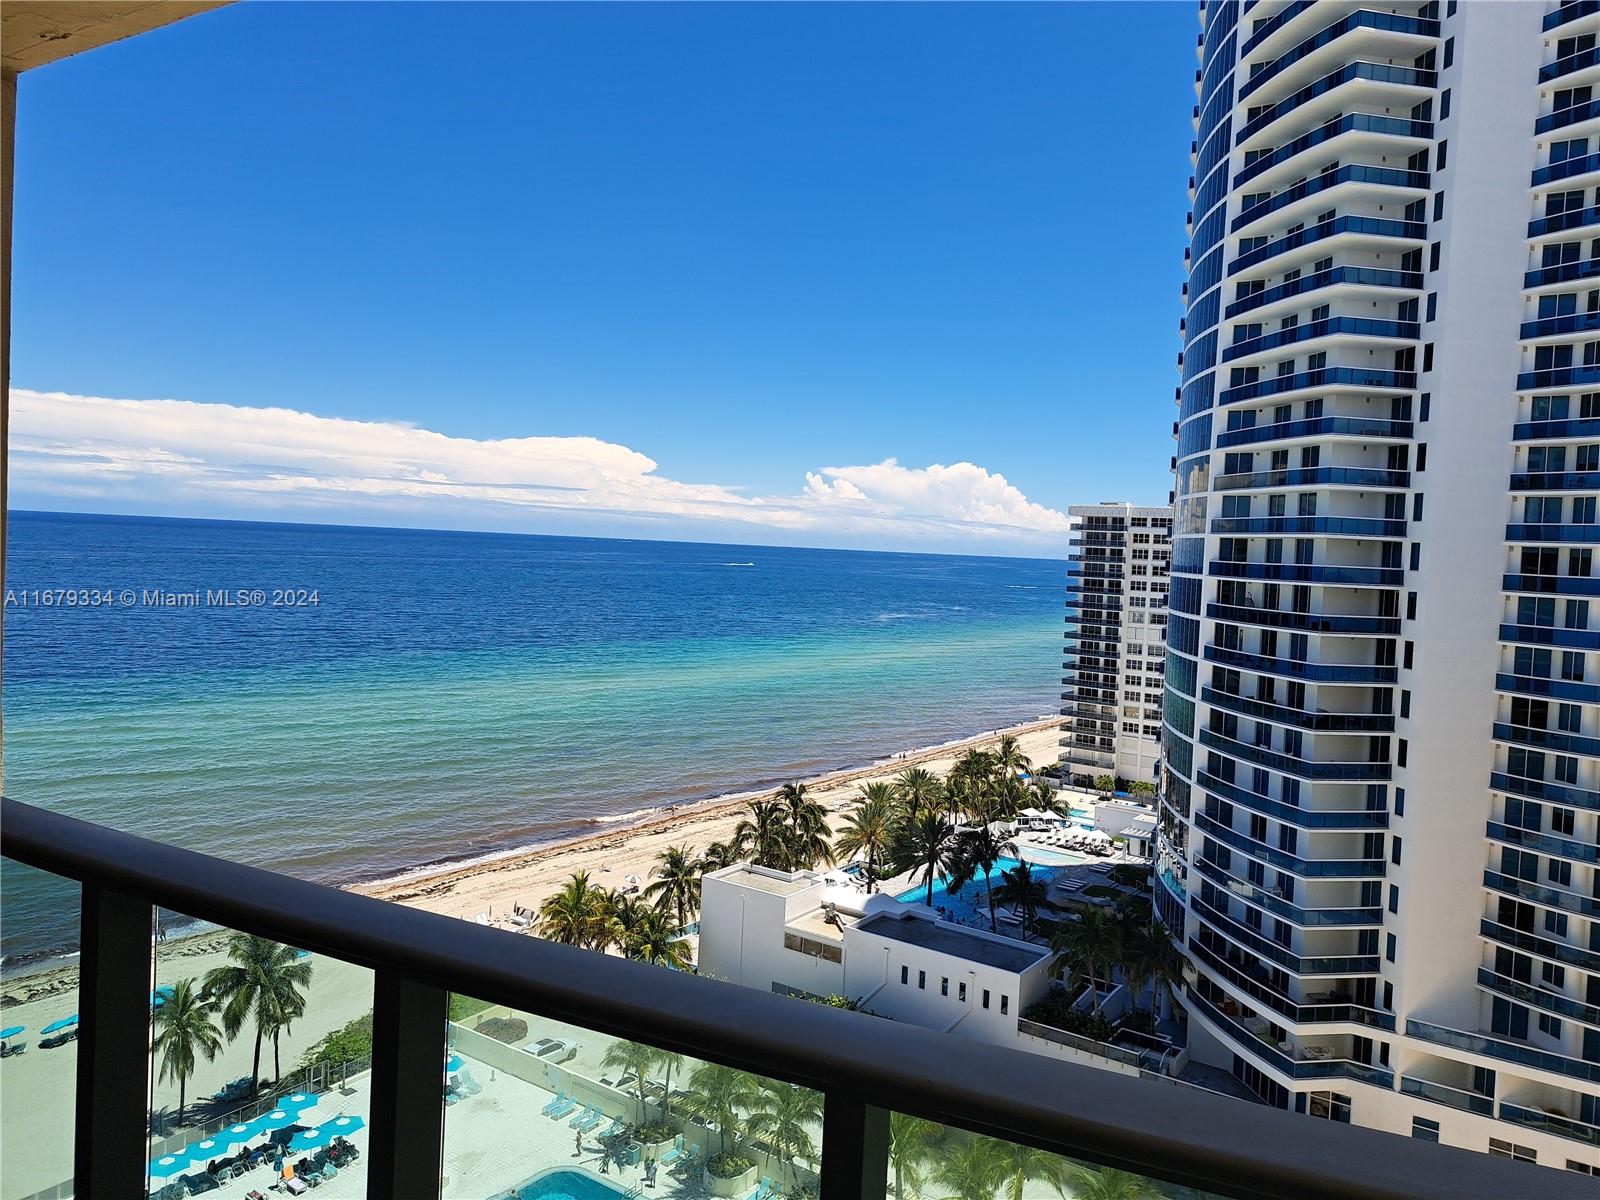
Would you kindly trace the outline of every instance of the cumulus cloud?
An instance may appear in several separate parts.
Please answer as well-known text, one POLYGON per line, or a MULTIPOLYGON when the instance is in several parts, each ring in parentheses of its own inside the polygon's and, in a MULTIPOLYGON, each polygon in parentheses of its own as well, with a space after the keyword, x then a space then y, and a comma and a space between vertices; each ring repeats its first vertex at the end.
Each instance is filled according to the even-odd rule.
POLYGON ((809 473, 796 494, 759 496, 714 483, 679 482, 658 473, 656 461, 629 447, 590 437, 463 438, 402 423, 324 417, 288 408, 258 408, 174 400, 126 400, 12 389, 11 439, 12 486, 22 504, 66 500, 194 515, 283 515, 287 508, 310 519, 347 520, 366 515, 426 523, 493 514, 497 527, 546 528, 550 518, 598 517, 616 524, 671 525, 690 538, 698 528, 781 532, 784 540, 857 539, 1032 544, 1043 548, 1058 544, 1068 525, 1064 514, 1032 502, 1002 476, 972 463, 907 468, 892 458, 876 465, 825 467, 809 473))

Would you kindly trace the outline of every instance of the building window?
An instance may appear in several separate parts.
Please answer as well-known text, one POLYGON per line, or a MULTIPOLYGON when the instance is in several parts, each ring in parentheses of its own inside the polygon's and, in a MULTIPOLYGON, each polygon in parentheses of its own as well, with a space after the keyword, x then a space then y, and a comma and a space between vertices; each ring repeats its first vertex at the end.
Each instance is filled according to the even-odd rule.
POLYGON ((988 1009, 990 1006, 990 991, 983 988, 981 1002, 982 1009, 988 1009))
POLYGON ((1310 1093, 1307 1102, 1307 1115, 1347 1123, 1351 1121, 1351 1103, 1349 1097, 1341 1094, 1328 1092, 1324 1093, 1310 1093))
POLYGON ((1412 1124, 1412 1138, 1438 1143, 1440 1139, 1440 1127, 1438 1122, 1422 1117, 1413 1117, 1412 1124))
POLYGON ((1561 1037, 1561 1021, 1550 1014, 1540 1013, 1538 1019, 1539 1032, 1557 1040, 1561 1037))
POLYGON ((1009 1002, 1009 996, 1005 993, 1000 998, 1000 1013, 1005 1016, 1008 1012, 1009 1002))
POLYGON ((961 981, 958 985, 958 1001, 963 1002, 967 1001, 967 984, 961 981))
POLYGON ((907 985, 909 982, 909 967, 902 964, 900 976, 902 985, 907 985))
POLYGON ((1385 956, 1388 961, 1395 962, 1397 953, 1397 939, 1395 933, 1388 933, 1386 936, 1386 951, 1385 956))
POLYGON ((941 996, 948 996, 949 992, 949 981, 948 977, 942 977, 940 990, 941 996))
POLYGON ((1533 1163, 1537 1161, 1536 1151, 1531 1148, 1514 1144, 1498 1139, 1491 1138, 1489 1142, 1488 1154, 1495 1156, 1509 1158, 1519 1161, 1533 1163))
POLYGON ((922 970, 919 970, 918 975, 918 985, 919 989, 925 990, 926 982, 926 972, 922 970))

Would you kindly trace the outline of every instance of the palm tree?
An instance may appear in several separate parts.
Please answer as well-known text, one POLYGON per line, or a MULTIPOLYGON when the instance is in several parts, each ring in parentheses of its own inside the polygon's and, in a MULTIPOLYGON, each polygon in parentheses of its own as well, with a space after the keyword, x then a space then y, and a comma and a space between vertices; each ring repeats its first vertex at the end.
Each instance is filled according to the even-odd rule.
POLYGON ((602 1067, 618 1070, 633 1076, 640 1123, 644 1123, 648 1116, 646 1108, 646 1087, 649 1069, 657 1062, 657 1051, 652 1047, 628 1041, 617 1041, 608 1048, 602 1060, 602 1067))
POLYGON ((1047 899, 1047 890, 1044 884, 1032 874, 1031 869, 1024 863, 1002 872, 1002 880, 995 890, 995 897, 998 902, 1015 908, 1023 920, 1023 929, 1025 933, 1032 930, 1039 906, 1047 899))
POLYGON ((889 784, 880 781, 868 784, 862 791, 860 802, 854 811, 845 817, 835 842, 835 848, 840 854, 848 857, 864 853, 866 860, 869 893, 875 890, 877 864, 888 848, 893 830, 893 794, 889 784))
POLYGON ((686 971, 691 962, 688 946, 667 914, 659 909, 637 904, 629 911, 629 917, 625 925, 620 913, 617 920, 623 928, 619 943, 625 958, 686 971))
POLYGON ((911 861, 925 868, 926 895, 925 904, 931 907, 932 886, 935 878, 948 866, 954 848, 953 827, 937 812, 924 812, 912 821, 906 830, 906 852, 911 861))
POLYGON ((824 806, 809 796, 807 786, 802 783, 783 784, 774 798, 786 807, 789 831, 791 868, 812 868, 819 862, 831 865, 834 861, 834 852, 830 844, 831 831, 824 806))
POLYGON ((749 805, 748 815, 740 820, 734 829, 732 841, 738 854, 747 855, 755 865, 782 870, 791 869, 791 844, 787 822, 788 812, 787 807, 775 801, 756 800, 749 805))
POLYGON ((981 870, 984 879, 986 900, 989 910, 992 932, 997 932, 997 922, 995 900, 991 884, 993 868, 1000 858, 1017 855, 1016 845, 1010 836, 996 828, 999 824, 989 806, 980 802, 976 814, 977 826, 966 835, 970 843, 969 853, 975 866, 981 870))
POLYGON ((662 1050, 656 1052, 656 1063, 663 1071, 663 1116, 670 1120, 671 1116, 672 1078, 674 1073, 683 1071, 686 1061, 683 1055, 674 1052, 662 1050))
POLYGON ((1174 994, 1183 982, 1184 957, 1170 938, 1147 918, 1123 933, 1121 964, 1136 1006, 1145 986, 1151 986, 1151 1014, 1159 1011, 1161 994, 1174 994))
POLYGON ((588 871, 579 871, 574 873, 562 887, 539 906, 538 934, 548 940, 579 947, 604 951, 615 938, 618 931, 613 898, 610 890, 592 883, 588 871))
POLYGON ((932 1173, 933 1180, 946 1189, 950 1200, 993 1200, 1007 1173, 1007 1164, 999 1145, 993 1138, 972 1137, 962 1145, 942 1156, 932 1173))
POLYGON ((943 803, 944 786, 941 780, 926 769, 919 767, 910 767, 902 770, 894 779, 892 786, 895 797, 904 808, 908 817, 914 818, 924 812, 938 809, 943 803))
POLYGON ((655 880, 644 889, 644 895, 653 897, 658 908, 675 910, 679 929, 683 928, 701 904, 701 865, 686 846, 669 847, 658 856, 658 862, 652 873, 655 880))
POLYGON ((248 1018, 254 1020, 255 1030, 251 1088, 255 1088, 259 1079, 263 1036, 273 1036, 275 1077, 282 1077, 278 1051, 280 1032, 305 1011, 304 989, 310 987, 312 964, 291 947, 254 935, 234 932, 227 944, 227 957, 231 964, 213 968, 201 979, 202 994, 221 1007, 222 1027, 229 1041, 236 1037, 248 1018))
POLYGON ((1030 772, 1032 768, 1031 759, 1021 751, 1020 744, 1014 735, 1007 734, 1001 737, 992 755, 997 768, 1009 775, 1013 775, 1030 772))
POLYGON ((726 1154, 738 1144, 737 1123, 743 1113, 753 1107, 757 1096, 756 1076, 718 1064, 702 1063, 690 1075, 688 1093, 682 1104, 688 1114, 718 1128, 720 1153, 726 1154))
POLYGON ((1095 1015, 1100 1016, 1101 996, 1096 981, 1107 979, 1118 960, 1118 936, 1111 919, 1101 910, 1092 908, 1081 913, 1078 921, 1065 923, 1050 942, 1051 949, 1056 952, 1050 968, 1058 976, 1066 973, 1070 984, 1087 983, 1093 990, 1093 1006, 1095 1015))
POLYGON ((151 1050, 161 1056, 159 1075, 160 1080, 175 1079, 179 1087, 179 1103, 176 1121, 181 1127, 185 1108, 187 1079, 193 1074, 198 1056, 211 1062, 222 1047, 223 1039, 216 1025, 213 1004, 197 992, 192 978, 176 981, 169 997, 154 1013, 153 1020, 157 1032, 151 1050))
POLYGON ((1006 1200, 1022 1200, 1025 1185, 1032 1180, 1049 1184, 1060 1195, 1070 1166, 1068 1161, 1058 1155, 1033 1147, 1007 1141, 998 1141, 997 1145, 1004 1165, 1005 1189, 1003 1194, 1006 1200))
POLYGON ((1078 1169, 1071 1177, 1071 1188, 1074 1200, 1146 1200, 1157 1195, 1150 1181, 1142 1176, 1109 1168, 1103 1168, 1098 1170, 1078 1169))
POLYGON ((822 1117, 822 1094, 813 1090, 777 1081, 763 1080, 748 1120, 751 1133, 761 1138, 784 1166, 793 1182, 799 1182, 794 1165, 796 1159, 812 1157, 816 1151, 810 1130, 814 1127, 820 1128, 822 1117))
POLYGON ((720 842, 710 842, 701 855, 699 861, 699 869, 702 875, 732 865, 740 859, 740 849, 734 841, 720 842))
POLYGON ((939 1126, 934 1122, 899 1112, 890 1111, 890 1161, 894 1176, 894 1193, 897 1200, 911 1200, 907 1192, 919 1194, 922 1183, 922 1169, 931 1154, 934 1141, 939 1131, 939 1126))

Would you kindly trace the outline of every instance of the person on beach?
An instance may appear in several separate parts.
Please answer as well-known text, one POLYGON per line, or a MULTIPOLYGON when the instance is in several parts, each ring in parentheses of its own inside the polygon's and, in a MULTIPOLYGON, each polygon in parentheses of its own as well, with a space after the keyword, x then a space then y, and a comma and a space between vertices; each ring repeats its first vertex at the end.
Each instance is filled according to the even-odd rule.
POLYGON ((580 1157, 583 1150, 583 1137, 581 1131, 576 1134, 575 1143, 575 1148, 574 1157, 580 1157))

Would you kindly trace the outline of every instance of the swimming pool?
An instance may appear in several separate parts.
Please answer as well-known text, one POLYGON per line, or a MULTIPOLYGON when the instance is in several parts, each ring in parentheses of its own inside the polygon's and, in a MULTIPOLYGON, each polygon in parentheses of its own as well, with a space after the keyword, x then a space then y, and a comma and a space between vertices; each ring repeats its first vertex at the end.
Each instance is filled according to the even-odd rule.
MULTIPOLYGON (((980 876, 952 894, 947 892, 945 880, 939 878, 934 881, 932 892, 932 907, 936 910, 943 909, 945 914, 964 922, 981 916, 984 925, 989 919, 984 879, 980 876)), ((1008 857, 997 860, 989 881, 991 886, 998 887, 1002 881, 1002 872, 1022 865, 1020 860, 1008 857)), ((926 884, 919 884, 898 894, 896 898, 907 903, 925 903, 928 892, 926 884)), ((1030 873, 1036 878, 1047 879, 1049 870, 1036 862, 1030 865, 1030 873)))
POLYGON ((625 1191, 586 1173, 558 1168, 533 1177, 518 1187, 503 1193, 497 1193, 493 1200, 618 1200, 626 1195, 625 1191))

